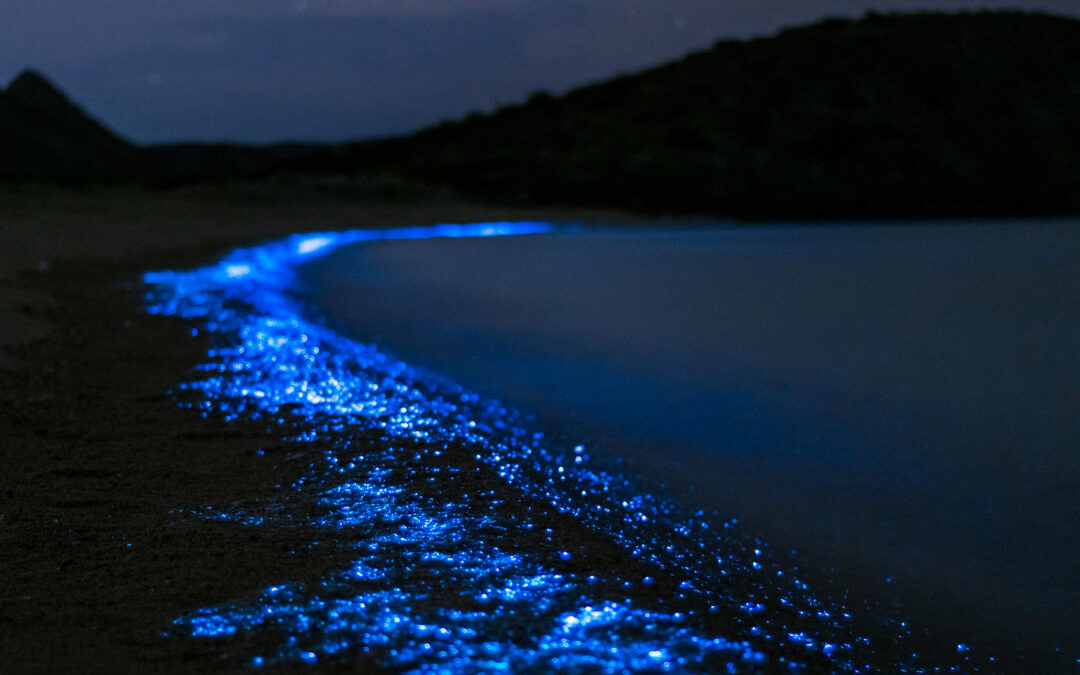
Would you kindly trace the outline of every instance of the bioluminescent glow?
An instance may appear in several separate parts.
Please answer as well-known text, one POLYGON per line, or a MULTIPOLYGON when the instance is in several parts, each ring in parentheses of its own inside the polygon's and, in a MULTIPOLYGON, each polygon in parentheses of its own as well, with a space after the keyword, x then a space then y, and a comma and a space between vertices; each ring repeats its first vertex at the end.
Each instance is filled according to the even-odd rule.
POLYGON ((146 274, 148 312, 189 319, 214 342, 196 377, 175 391, 179 403, 232 422, 270 425, 307 463, 303 477, 282 488, 278 499, 246 509, 208 505, 180 514, 264 528, 303 527, 313 547, 333 543, 350 551, 347 564, 317 579, 273 580, 258 594, 203 608, 180 608, 169 637, 220 640, 223 652, 248 664, 347 662, 397 671, 454 673, 505 672, 935 672, 898 648, 907 631, 899 623, 875 624, 876 642, 866 637, 857 612, 809 587, 796 568, 776 562, 761 543, 704 514, 689 515, 594 459, 583 445, 554 445, 526 416, 319 325, 290 291, 298 264, 345 244, 386 239, 541 234, 554 229, 547 223, 498 223, 384 230, 358 230, 301 236, 235 251, 216 264, 189 271, 160 271, 146 274))

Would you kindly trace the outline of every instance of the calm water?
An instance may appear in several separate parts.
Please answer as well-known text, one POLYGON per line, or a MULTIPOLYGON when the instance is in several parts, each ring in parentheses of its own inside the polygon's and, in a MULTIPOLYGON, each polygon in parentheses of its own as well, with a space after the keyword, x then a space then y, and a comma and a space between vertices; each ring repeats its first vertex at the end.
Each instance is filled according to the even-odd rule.
POLYGON ((951 636, 1006 651, 1080 653, 1080 337, 1080 221, 966 224, 594 230, 505 238, 374 242, 345 247, 301 269, 304 292, 335 325, 354 337, 536 415, 548 429, 590 439, 590 450, 624 459, 627 472, 662 484, 688 507, 714 509, 720 518, 738 517, 747 530, 819 567, 833 568, 859 592, 900 602, 905 612, 951 636))

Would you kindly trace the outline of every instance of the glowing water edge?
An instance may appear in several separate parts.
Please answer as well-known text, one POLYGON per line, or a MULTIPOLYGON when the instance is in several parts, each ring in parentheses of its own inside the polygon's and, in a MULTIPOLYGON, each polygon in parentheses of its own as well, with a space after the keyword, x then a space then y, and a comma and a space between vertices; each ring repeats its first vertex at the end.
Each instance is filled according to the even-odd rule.
POLYGON ((233 252, 216 264, 190 271, 146 273, 149 313, 190 319, 214 344, 197 376, 174 393, 181 404, 230 421, 273 427, 311 461, 303 478, 281 488, 277 499, 252 509, 208 505, 197 517, 232 521, 253 528, 301 527, 312 533, 311 547, 328 541, 352 547, 351 563, 313 583, 281 580, 250 597, 225 598, 215 607, 179 609, 175 625, 164 629, 170 639, 203 638, 220 642, 222 652, 253 667, 287 663, 348 663, 393 671, 461 673, 502 671, 547 673, 698 672, 977 672, 971 652, 959 645, 955 664, 927 665, 906 644, 908 628, 865 607, 850 607, 805 583, 797 566, 775 559, 762 544, 706 513, 688 514, 591 458, 587 447, 552 443, 527 417, 308 320, 301 302, 288 294, 297 265, 348 243, 386 239, 534 235, 554 229, 546 223, 498 223, 375 231, 363 230, 300 236, 233 252))

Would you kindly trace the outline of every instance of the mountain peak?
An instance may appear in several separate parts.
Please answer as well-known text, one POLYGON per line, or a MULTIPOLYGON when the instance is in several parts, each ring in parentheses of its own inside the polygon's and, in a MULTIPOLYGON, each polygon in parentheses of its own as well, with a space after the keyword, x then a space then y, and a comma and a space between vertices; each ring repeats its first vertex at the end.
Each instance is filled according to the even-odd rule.
POLYGON ((24 107, 33 109, 37 111, 50 111, 54 112, 63 111, 69 114, 72 109, 77 107, 62 91, 44 76, 34 70, 28 69, 23 71, 10 82, 5 92, 9 99, 24 107))
POLYGON ((89 115, 46 77, 31 69, 26 69, 13 79, 4 92, 9 103, 22 110, 23 114, 35 116, 38 122, 53 126, 58 133, 74 134, 86 141, 106 146, 116 147, 129 145, 126 141, 118 137, 89 115))
POLYGON ((9 83, 5 93, 24 104, 36 107, 47 107, 54 108, 60 105, 67 107, 74 105, 58 88, 42 75, 36 71, 28 69, 23 71, 9 83))
POLYGON ((33 70, 25 70, 0 91, 0 145, 5 149, 0 161, 0 179, 91 180, 107 180, 113 177, 127 175, 136 149, 89 116, 46 78, 33 70))
POLYGON ((55 90, 56 88, 44 75, 33 69, 23 69, 9 84, 9 88, 17 88, 35 87, 39 88, 43 87, 55 90))

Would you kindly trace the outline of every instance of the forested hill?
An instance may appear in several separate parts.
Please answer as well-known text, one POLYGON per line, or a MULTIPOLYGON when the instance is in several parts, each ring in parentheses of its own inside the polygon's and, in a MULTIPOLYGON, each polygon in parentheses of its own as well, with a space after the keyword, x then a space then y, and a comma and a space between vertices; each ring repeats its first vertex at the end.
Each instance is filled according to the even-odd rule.
POLYGON ((444 186, 469 196, 509 203, 579 205, 758 219, 1020 216, 1080 214, 1080 21, 1040 14, 1010 13, 868 15, 859 21, 833 20, 750 41, 725 41, 673 63, 554 96, 538 93, 522 104, 449 122, 403 137, 330 146, 181 145, 137 147, 113 135, 36 74, 25 73, 0 93, 0 181, 133 182, 159 186, 259 177, 282 172, 390 177, 402 184, 444 186))
POLYGON ((1080 213, 1080 21, 1023 12, 973 14, 871 15, 860 21, 833 20, 750 41, 726 41, 665 66, 573 91, 557 98, 537 93, 524 104, 438 126, 408 137, 354 145, 332 165, 392 169, 479 196, 506 201, 614 206, 654 211, 693 212, 752 218, 979 216, 1080 213))

